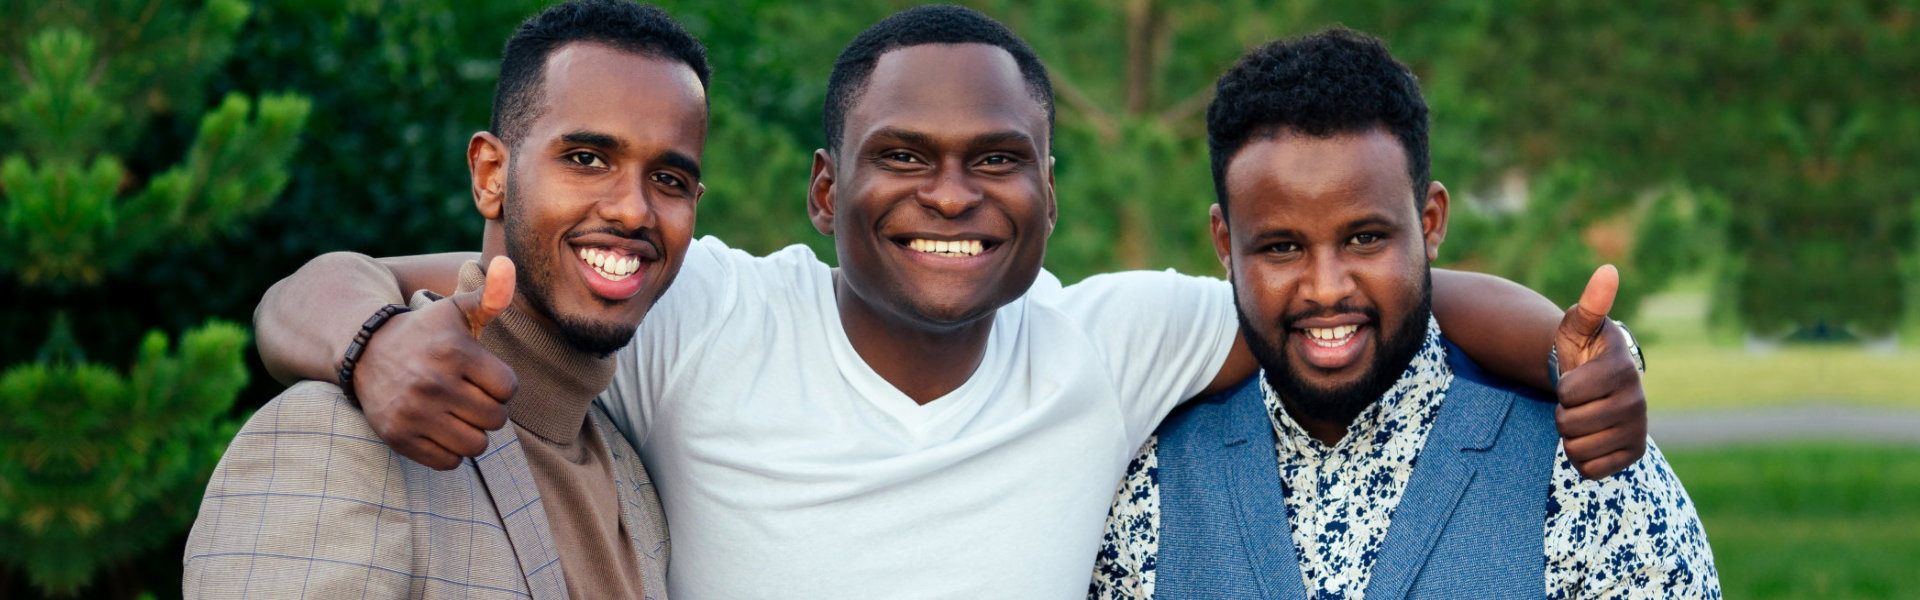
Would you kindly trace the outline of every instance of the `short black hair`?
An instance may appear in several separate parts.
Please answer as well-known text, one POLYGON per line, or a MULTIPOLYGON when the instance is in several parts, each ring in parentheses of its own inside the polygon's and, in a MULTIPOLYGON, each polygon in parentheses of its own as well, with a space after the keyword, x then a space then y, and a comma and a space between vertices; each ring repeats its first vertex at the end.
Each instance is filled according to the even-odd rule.
POLYGON ((1307 36, 1276 41, 1250 51, 1218 80, 1215 96, 1207 112, 1208 141, 1217 200, 1224 214, 1227 206, 1226 169, 1232 158, 1253 139, 1270 137, 1286 131, 1317 137, 1366 132, 1384 126, 1402 144, 1417 206, 1424 206, 1430 175, 1428 140, 1428 108, 1412 70, 1392 57, 1384 40, 1338 26, 1307 36))
POLYGON ((836 154, 843 139, 845 116, 863 91, 880 57, 891 50, 929 44, 985 44, 1002 48, 1014 58, 1033 97, 1042 104, 1046 112, 1050 140, 1054 122, 1054 99, 1049 76, 1043 63, 1027 43, 1001 23, 973 9, 954 5, 924 5, 900 11, 869 27, 850 42, 837 57, 830 76, 824 108, 824 128, 829 152, 836 154))
POLYGON ((627 0, 571 0, 553 6, 522 22, 506 44, 494 97, 489 129, 510 147, 514 147, 537 117, 546 61, 553 51, 571 42, 595 42, 640 55, 681 61, 691 67, 705 90, 711 73, 704 46, 660 8, 627 0))

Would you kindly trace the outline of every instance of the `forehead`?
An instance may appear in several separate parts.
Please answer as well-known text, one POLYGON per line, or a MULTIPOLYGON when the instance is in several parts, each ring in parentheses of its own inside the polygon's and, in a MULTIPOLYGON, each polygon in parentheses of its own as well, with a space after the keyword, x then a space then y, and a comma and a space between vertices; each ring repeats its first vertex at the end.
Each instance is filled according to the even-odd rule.
POLYGON ((1013 56, 1000 47, 984 44, 925 44, 895 49, 880 56, 864 88, 847 114, 845 138, 856 143, 875 131, 888 128, 957 136, 988 131, 1021 131, 1042 144, 1046 138, 1046 114, 1043 105, 1034 98, 1013 56))
POLYGON ((598 43, 574 42, 557 49, 549 55, 542 76, 540 109, 531 129, 530 139, 538 141, 569 131, 591 130, 650 139, 692 136, 695 141, 703 140, 706 126, 705 94, 693 69, 677 60, 631 53, 598 43))
POLYGON ((1361 210, 1397 216, 1416 214, 1405 154, 1396 137, 1380 128, 1363 133, 1339 134, 1325 138, 1284 131, 1251 139, 1230 161, 1225 174, 1229 213, 1235 221, 1241 217, 1284 216, 1291 221, 1339 221, 1340 215, 1361 210))

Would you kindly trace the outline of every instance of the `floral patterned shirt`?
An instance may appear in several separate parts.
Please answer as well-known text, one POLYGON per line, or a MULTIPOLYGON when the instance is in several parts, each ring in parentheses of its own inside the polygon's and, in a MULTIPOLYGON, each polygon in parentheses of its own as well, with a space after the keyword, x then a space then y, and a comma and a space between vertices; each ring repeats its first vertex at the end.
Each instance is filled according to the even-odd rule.
MULTIPOLYGON (((1257 377, 1275 430, 1283 497, 1290 518, 1293 546, 1305 581, 1313 598, 1363 598, 1379 548, 1453 378, 1437 323, 1430 318, 1425 342, 1396 385, 1356 418, 1340 442, 1330 446, 1314 439, 1288 415, 1262 373, 1257 377)), ((1705 534, 1693 505, 1652 440, 1645 456, 1627 469, 1602 481, 1585 481, 1566 457, 1563 446, 1556 455, 1545 519, 1546 598, 1721 598, 1717 575, 1705 534)), ((1153 598, 1159 523, 1157 438, 1149 438, 1130 466, 1110 513, 1088 597, 1096 600, 1153 598)))

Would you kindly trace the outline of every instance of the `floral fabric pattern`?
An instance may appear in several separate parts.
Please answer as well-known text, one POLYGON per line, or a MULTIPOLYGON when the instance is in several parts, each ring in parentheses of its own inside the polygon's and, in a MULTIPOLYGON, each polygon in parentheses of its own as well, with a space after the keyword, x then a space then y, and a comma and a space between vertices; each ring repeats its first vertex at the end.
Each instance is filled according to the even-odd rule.
MULTIPOLYGON (((1314 439, 1286 413, 1262 372, 1259 384, 1274 427, 1284 501, 1289 514, 1294 550, 1312 598, 1363 598, 1379 548, 1453 379, 1437 323, 1430 318, 1425 343, 1395 386, 1357 417, 1344 438, 1331 446, 1314 439)), ((1720 598, 1717 574, 1697 512, 1652 441, 1642 461, 1603 481, 1586 481, 1560 449, 1556 456, 1545 522, 1547 598, 1720 598)), ((1116 494, 1088 596, 1095 600, 1153 598, 1159 523, 1157 438, 1148 438, 1116 494)))

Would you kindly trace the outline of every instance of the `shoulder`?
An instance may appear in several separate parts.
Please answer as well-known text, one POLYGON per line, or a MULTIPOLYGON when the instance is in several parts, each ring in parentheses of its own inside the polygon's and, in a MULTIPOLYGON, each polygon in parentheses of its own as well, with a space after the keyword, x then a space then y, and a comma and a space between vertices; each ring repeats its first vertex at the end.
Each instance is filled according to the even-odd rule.
POLYGON ((1213 278, 1185 275, 1172 270, 1158 271, 1139 270, 1094 275, 1072 285, 1060 286, 1057 279, 1051 279, 1051 286, 1039 281, 1031 294, 1039 300, 1068 307, 1098 307, 1121 309, 1131 306, 1144 308, 1143 304, 1158 306, 1204 302, 1225 302, 1230 300, 1231 288, 1225 281, 1213 278))
MULTIPOLYGON (((362 458, 383 458, 391 451, 374 431, 362 412, 350 402, 335 384, 306 381, 294 385, 265 405, 249 419, 227 450, 227 458, 249 458, 254 452, 267 451, 283 459, 290 456, 333 456, 350 460, 362 458)), ((318 468, 323 466, 286 463, 275 466, 283 469, 318 468)))
POLYGON ((1442 334, 1441 341, 1447 355, 1447 364, 1454 377, 1452 390, 1477 389, 1495 393, 1505 393, 1536 400, 1549 400, 1543 393, 1515 382, 1501 378, 1490 373, 1470 358, 1466 352, 1442 334))
POLYGON ((319 589, 333 585, 332 575, 341 564, 329 552, 358 553, 350 569, 360 577, 341 576, 338 581, 357 590, 382 585, 365 577, 368 567, 378 564, 404 572, 411 562, 408 495, 402 459, 374 434, 362 416, 332 384, 308 382, 292 386, 253 415, 228 447, 210 480, 187 544, 185 589, 189 596, 220 597, 319 589), (244 563, 248 569, 226 568, 244 563))
POLYGON ((1546 546, 1550 592, 1556 589, 1610 597, 1685 598, 1719 598, 1720 592, 1711 550, 1693 503, 1657 446, 1649 440, 1647 454, 1632 466, 1608 478, 1592 482, 1581 477, 1561 449, 1557 454, 1547 515, 1546 546))
POLYGON ((1172 444, 1181 445, 1195 432, 1206 432, 1233 425, 1232 419, 1265 414, 1264 401, 1259 383, 1260 374, 1256 374, 1218 393, 1193 399, 1174 409, 1156 431, 1162 445, 1172 444), (1249 410, 1254 404, 1259 406, 1249 410))

